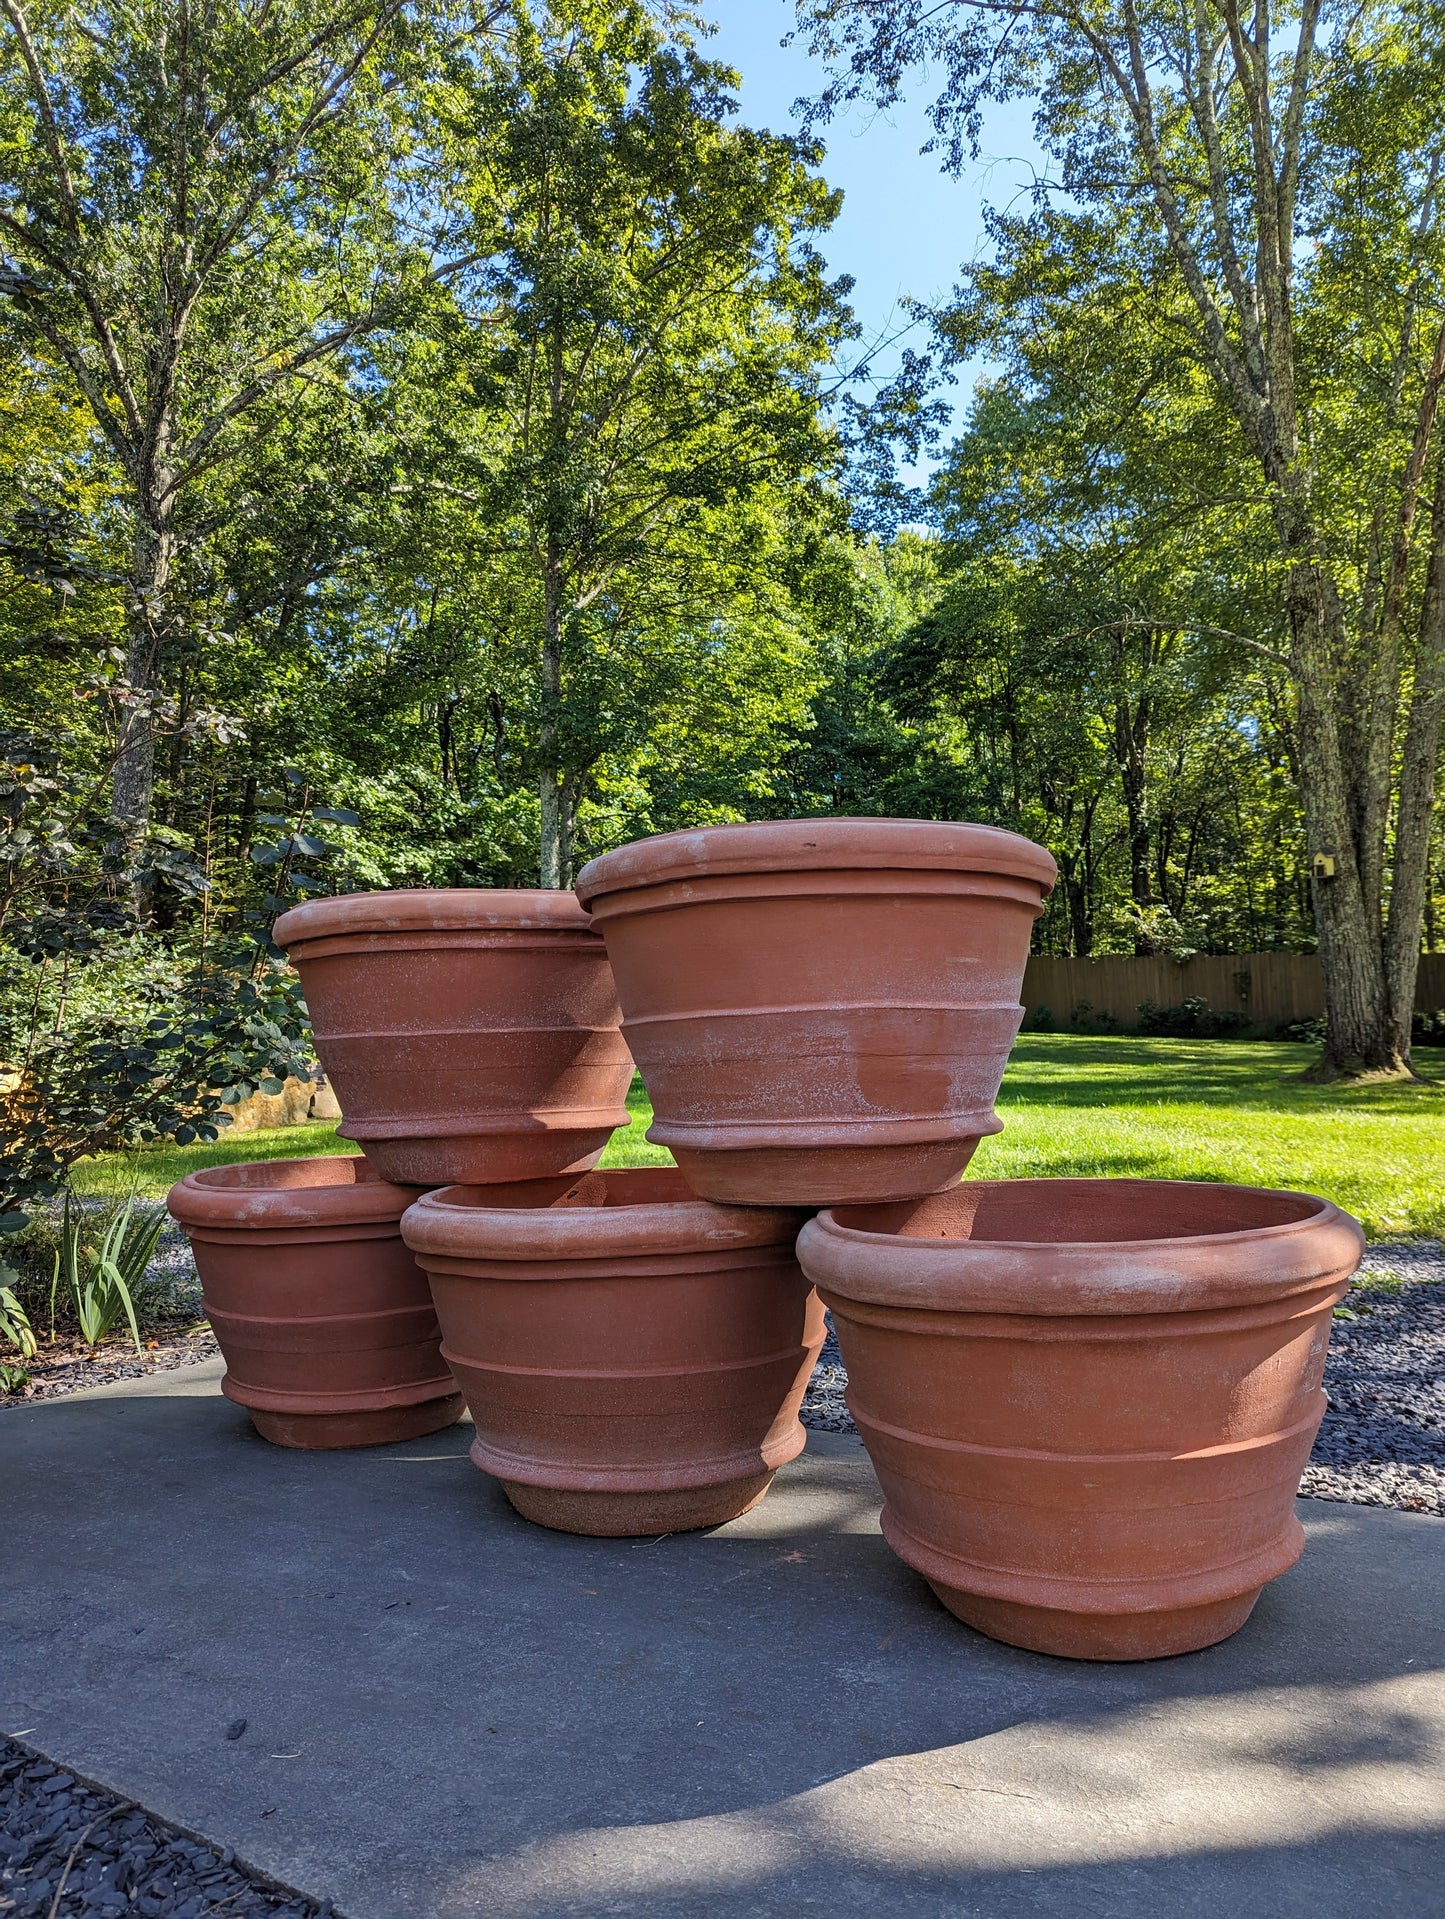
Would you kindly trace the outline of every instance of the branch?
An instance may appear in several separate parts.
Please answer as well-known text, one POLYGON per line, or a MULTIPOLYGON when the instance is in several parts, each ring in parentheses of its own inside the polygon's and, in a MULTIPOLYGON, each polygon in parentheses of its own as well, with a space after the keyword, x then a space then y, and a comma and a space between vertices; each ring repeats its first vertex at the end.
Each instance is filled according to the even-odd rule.
POLYGON ((1258 449, 1268 442, 1265 407, 1231 343, 1221 315, 1203 273, 1159 145, 1147 69, 1133 0, 1124 0, 1131 72, 1126 73, 1107 41, 1081 13, 1072 16, 1102 65, 1107 69, 1134 122, 1155 199, 1176 263, 1201 320, 1207 351, 1247 433, 1258 449))
POLYGON ((1199 72, 1196 88, 1187 96, 1206 152, 1206 185, 1223 272, 1243 330, 1247 365, 1258 390, 1265 389, 1265 369, 1262 343, 1259 336, 1257 294, 1247 280, 1236 248, 1228 200, 1228 170, 1222 147, 1213 94, 1217 47, 1208 29, 1205 0, 1194 0, 1195 35, 1199 72))
MULTIPOLYGON (((1282 155, 1278 194, 1278 227, 1289 247, 1293 233, 1303 119, 1308 91, 1310 65, 1313 57, 1322 0, 1304 0, 1291 84, 1282 127, 1282 155)), ((1287 280, 1292 274, 1292 248, 1284 264, 1287 280)))
POLYGON ((0 0, 0 7, 15 33, 40 118, 44 143, 54 168, 61 199, 73 237, 81 237, 77 197, 53 107, 26 16, 17 0, 0 0))
POLYGON ((1087 629, 1078 629, 1056 635, 1058 640, 1089 639, 1104 634, 1140 629, 1190 633, 1203 637, 1219 638, 1241 645, 1285 671, 1290 671, 1290 662, 1287 656, 1261 642, 1232 630, 1204 623, 1138 616, 1101 624, 1087 629))
MULTIPOLYGON (((17 0, 0 0, 0 8, 16 36, 40 119, 44 144, 51 160, 68 225, 77 244, 82 237, 77 197, 63 142, 25 13, 17 0)), ((129 431, 135 436, 141 432, 141 416, 101 303, 83 275, 70 269, 67 274, 87 311, 115 390, 124 411, 129 431)))
POLYGON ((65 335, 39 302, 28 299, 22 302, 12 302, 18 317, 41 335, 67 365, 84 395, 101 429, 128 474, 134 479, 134 440, 116 416, 79 347, 65 335))
MULTIPOLYGON (((255 402, 317 360, 338 350, 353 340, 385 324, 396 313, 403 296, 399 294, 376 305, 352 321, 321 337, 301 352, 252 381, 207 421, 178 453, 176 468, 167 496, 174 495, 204 467, 204 455, 227 425, 255 402)), ((425 274, 418 286, 439 284, 486 256, 472 253, 425 274)))

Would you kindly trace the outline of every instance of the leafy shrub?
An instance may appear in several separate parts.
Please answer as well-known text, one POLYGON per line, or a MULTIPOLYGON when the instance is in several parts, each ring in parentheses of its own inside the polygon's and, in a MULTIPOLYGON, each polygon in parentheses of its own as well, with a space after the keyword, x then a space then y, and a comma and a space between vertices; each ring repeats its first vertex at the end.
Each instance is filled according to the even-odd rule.
POLYGON ((1138 1004, 1138 1031, 1147 1036, 1211 1039, 1237 1036, 1251 1024, 1248 1016, 1236 1010, 1212 1008, 1204 997, 1188 996, 1179 1005, 1163 1006, 1151 999, 1138 1004))
POLYGON ((296 894, 324 889, 302 864, 330 850, 304 827, 323 817, 348 827, 355 814, 313 806, 301 775, 286 774, 299 793, 291 815, 261 816, 288 829, 279 842, 253 845, 249 858, 269 889, 253 907, 230 914, 231 931, 218 935, 210 917, 211 876, 175 832, 156 826, 138 845, 127 843, 123 824, 99 809, 95 795, 106 782, 64 767, 57 744, 10 731, 0 737, 0 1234, 23 1232, 34 1204, 62 1193, 77 1159, 154 1138, 214 1141, 230 1118, 227 1107, 257 1090, 277 1091, 288 1076, 311 1078, 315 1069, 299 985, 269 941, 270 919, 296 894), (161 897, 195 912, 167 937, 150 925, 151 907, 161 897))
POLYGON ((1096 1009, 1088 1000, 1080 1000, 1074 1006, 1069 1017, 1069 1028, 1076 1032, 1116 1033, 1121 1030, 1121 1023, 1115 1015, 1105 1009, 1096 1009))
POLYGON ((1285 1041, 1316 1044, 1322 1044, 1326 1036, 1327 1023, 1322 1016, 1311 1016, 1278 1023, 1271 1031, 1270 1037, 1285 1041))
POLYGON ((1412 1022, 1412 1046, 1440 1047, 1445 1045, 1445 1010, 1431 1012, 1415 1013, 1412 1022))

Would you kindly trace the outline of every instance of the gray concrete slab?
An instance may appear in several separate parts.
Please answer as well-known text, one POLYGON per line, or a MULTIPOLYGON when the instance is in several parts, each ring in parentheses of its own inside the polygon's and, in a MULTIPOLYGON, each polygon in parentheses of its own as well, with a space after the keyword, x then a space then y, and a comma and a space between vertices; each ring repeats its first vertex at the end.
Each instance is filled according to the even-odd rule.
POLYGON ((1445 1901, 1445 1520, 1302 1501, 1310 1549, 1232 1642, 1202 1654, 1140 1667, 1082 1667, 993 1645, 946 1615, 880 1540, 876 1483, 856 1441, 817 1434, 759 1511, 718 1532, 641 1543, 580 1540, 527 1526, 464 1457, 469 1428, 373 1453, 304 1456, 268 1448, 218 1392, 214 1366, 0 1414, 0 1728, 358 1919, 602 1919, 779 1919, 796 1914, 1082 1919, 1442 1919, 1445 1901))

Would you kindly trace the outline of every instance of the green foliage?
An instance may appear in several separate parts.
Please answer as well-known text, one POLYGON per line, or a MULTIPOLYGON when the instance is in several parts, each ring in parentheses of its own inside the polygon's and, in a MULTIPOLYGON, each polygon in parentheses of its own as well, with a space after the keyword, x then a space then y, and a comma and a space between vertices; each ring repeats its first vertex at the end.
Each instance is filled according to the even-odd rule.
MULTIPOLYGON (((818 0, 854 84, 888 87, 926 41, 958 84, 940 119, 966 139, 970 94, 1052 75, 1043 124, 1072 185, 993 221, 993 247, 938 316, 937 361, 990 363, 931 493, 929 533, 857 537, 830 388, 854 322, 817 249, 837 210, 816 143, 750 128, 685 11, 618 0, 260 7, 228 0, 199 14, 170 0, 94 22, 53 0, 37 0, 27 63, 12 9, 0 33, 0 727, 0 1231, 119 1147, 246 1154, 223 1130, 233 1101, 311 1068, 304 1008, 268 934, 286 904, 322 892, 397 886, 533 885, 628 837, 713 820, 849 811, 995 820, 1049 843, 1062 869, 1038 942, 1068 953, 1308 946, 1314 931, 1274 509, 1220 392, 1098 68, 1069 54, 1071 27, 1029 15, 1003 38, 987 8, 818 0)), ((1414 6, 1322 53, 1308 112, 1310 248, 1299 249, 1297 336, 1320 527, 1355 635, 1386 561, 1380 489, 1404 468, 1441 255, 1421 194, 1439 124, 1439 57, 1414 6)), ((1194 134, 1183 114, 1169 131, 1187 219, 1221 285, 1194 134)), ((1243 206, 1246 127, 1232 92, 1222 134, 1243 206)), ((1144 9, 1165 63, 1180 47, 1175 15, 1144 9)), ((1445 932, 1439 879, 1426 899, 1428 940, 1445 932)), ((1423 587, 1418 540, 1404 576, 1411 607, 1423 587)), ((1376 706, 1339 703, 1356 730, 1376 706)))
POLYGON ((671 743, 680 734, 704 764, 759 712, 790 701, 800 619, 776 583, 789 533, 823 516, 838 448, 821 415, 820 370, 850 322, 809 238, 831 221, 837 202, 813 171, 819 153, 801 142, 732 125, 731 76, 637 5, 565 5, 542 10, 514 5, 506 57, 483 66, 473 89, 457 96, 454 135, 489 188, 475 203, 474 240, 486 257, 486 304, 439 327, 435 345, 412 347, 405 377, 432 381, 429 433, 444 494, 425 529, 427 602, 413 615, 423 682, 441 680, 440 776, 461 788, 481 770, 462 729, 487 729, 493 765, 535 791, 544 884, 569 877, 579 836, 592 851, 678 775, 671 743))
MULTIPOLYGON (((119 841, 114 820, 100 812, 86 782, 63 768, 56 749, 12 731, 0 743, 0 952, 8 961, 0 983, 0 1230, 23 1228, 27 1205, 60 1192, 76 1159, 120 1144, 161 1137, 214 1139, 230 1119, 225 1107, 255 1089, 313 1070, 297 981, 252 936, 211 934, 207 919, 211 880, 176 836, 156 830, 137 846, 119 841), (201 908, 200 926, 191 937, 160 943, 143 927, 137 903, 142 878, 201 908)), ((296 833, 275 849, 282 889, 304 878, 300 862, 322 850, 320 843, 296 833)))
MULTIPOLYGON (((798 0, 833 74, 815 121, 860 98, 887 103, 916 81, 929 89, 943 163, 957 170, 976 147, 988 103, 1032 95, 1047 170, 1023 208, 990 220, 993 251, 963 268, 961 290, 937 315, 932 372, 985 356, 1002 372, 982 389, 936 506, 961 558, 965 593, 980 573, 1011 571, 1002 600, 1018 639, 1058 643, 1066 675, 1081 640, 1114 672, 1101 748, 1118 762, 1137 952, 1158 949, 1149 914, 1164 908, 1185 939, 1239 940, 1241 924, 1272 919, 1282 941, 1317 934, 1329 1011, 1326 1051, 1333 1072, 1408 1071, 1411 1003, 1421 936, 1437 940, 1440 882, 1433 860, 1445 680, 1445 464, 1437 415, 1445 357, 1445 229, 1439 185, 1445 126, 1445 63, 1438 0, 1340 18, 1310 6, 1242 16, 1225 0, 1071 0, 1014 11, 983 0, 798 0), (1263 858, 1230 862, 1226 840, 1282 849, 1274 884, 1263 858), (1306 851, 1331 851, 1334 883, 1308 885, 1306 851), (1273 819, 1229 832, 1229 810, 1257 812, 1274 787, 1273 819), (1174 708, 1178 755, 1154 753, 1174 708), (1177 809, 1149 760, 1162 757, 1177 809)), ((1095 938, 1096 788, 1080 766, 1062 790, 1068 946, 1087 953, 1095 938)), ((928 367, 908 366, 902 400, 924 392, 928 367)))
POLYGON ((51 1322, 53 1335, 56 1294, 62 1281, 82 1337, 91 1348, 98 1346, 124 1318, 138 1353, 142 1350, 134 1295, 144 1279, 166 1219, 164 1210, 140 1211, 133 1193, 99 1222, 99 1238, 91 1221, 67 1201, 63 1211, 54 1263, 51 1293, 51 1322))
POLYGON ((1249 1025, 1248 1016, 1234 1009, 1215 1009, 1199 996, 1187 996, 1179 1005, 1165 1006, 1149 999, 1138 1006, 1138 1031, 1150 1036, 1209 1039, 1223 1038, 1240 1033, 1249 1025))
POLYGON ((16 1349, 23 1359, 33 1357, 39 1348, 29 1316, 12 1287, 0 1285, 0 1339, 16 1349))

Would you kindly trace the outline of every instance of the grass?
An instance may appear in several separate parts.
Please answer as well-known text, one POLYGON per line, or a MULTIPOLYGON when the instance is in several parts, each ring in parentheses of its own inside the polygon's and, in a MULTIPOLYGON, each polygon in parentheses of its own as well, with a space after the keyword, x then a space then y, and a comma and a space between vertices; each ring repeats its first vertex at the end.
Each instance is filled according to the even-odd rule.
POLYGON ((1445 1236, 1445 1063, 1426 1051, 1419 1063, 1428 1084, 1389 1082, 1343 1089, 1306 1083, 1301 1077, 1317 1050, 1308 1045, 1233 1041, 1221 1042, 1026 1034, 1017 1043, 998 1106, 1006 1131, 982 1143, 970 1170, 978 1176, 1098 1175, 1222 1180, 1324 1194, 1358 1216, 1371 1236, 1445 1236))
MULTIPOLYGON (((1300 1077, 1314 1055, 1308 1045, 1025 1034, 1016 1047, 998 1104, 1006 1131, 982 1143, 970 1170, 978 1176, 1101 1175, 1225 1180, 1323 1193, 1359 1216, 1371 1236, 1445 1235, 1445 1061, 1424 1056, 1428 1085, 1389 1083, 1344 1089, 1308 1084, 1300 1077)), ((188 1170, 231 1161, 351 1150, 329 1122, 240 1135, 209 1146, 159 1146, 84 1162, 76 1171, 76 1188, 85 1193, 124 1193, 137 1171, 141 1193, 158 1198, 188 1170)), ((642 1138, 652 1114, 645 1093, 636 1083, 628 1101, 634 1124, 609 1144, 603 1165, 667 1164, 668 1154, 642 1138)))

